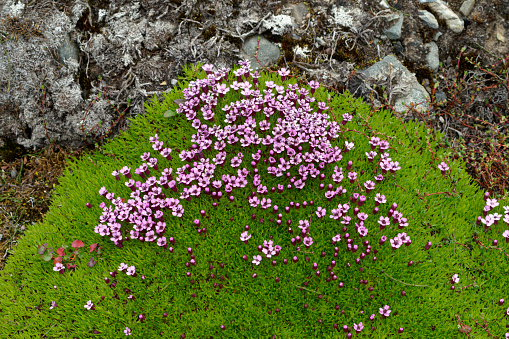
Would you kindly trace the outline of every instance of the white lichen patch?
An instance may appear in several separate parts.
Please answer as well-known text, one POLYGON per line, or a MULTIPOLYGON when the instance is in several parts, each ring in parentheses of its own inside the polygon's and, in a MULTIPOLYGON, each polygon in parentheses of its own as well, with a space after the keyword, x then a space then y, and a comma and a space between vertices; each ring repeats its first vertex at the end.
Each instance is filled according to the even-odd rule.
POLYGON ((15 17, 19 17, 22 13, 26 5, 20 2, 16 2, 18 3, 11 3, 13 4, 9 7, 9 11, 8 9, 10 15, 15 17))
POLYGON ((329 20, 330 23, 340 25, 344 27, 352 27, 354 23, 354 18, 349 10, 346 10, 344 7, 340 6, 339 7, 334 6, 332 10, 331 17, 329 20))
POLYGON ((277 15, 263 21, 262 27, 267 30, 270 30, 272 34, 278 35, 282 35, 289 31, 291 31, 294 26, 294 21, 293 17, 286 15, 277 15))
POLYGON ((300 57, 300 58, 304 59, 309 57, 308 53, 312 52, 309 50, 307 46, 302 47, 298 46, 293 47, 293 51, 296 57, 300 57))

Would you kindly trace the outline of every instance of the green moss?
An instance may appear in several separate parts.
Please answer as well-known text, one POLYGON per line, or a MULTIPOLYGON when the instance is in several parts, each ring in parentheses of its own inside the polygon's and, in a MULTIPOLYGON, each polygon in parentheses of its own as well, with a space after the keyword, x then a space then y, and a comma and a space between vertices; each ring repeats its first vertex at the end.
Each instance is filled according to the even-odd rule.
MULTIPOLYGON (((220 334, 233 338, 253 337, 332 338, 337 336, 333 323, 352 325, 361 321, 370 328, 369 314, 375 314, 375 332, 365 328, 359 337, 395 337, 399 327, 405 327, 401 338, 462 338, 454 314, 461 314, 463 323, 471 323, 485 316, 494 335, 501 336, 506 329, 496 300, 505 297, 507 258, 497 250, 484 248, 475 243, 472 235, 488 247, 494 237, 507 252, 501 237, 502 223, 486 233, 474 222, 485 204, 479 187, 470 183, 462 162, 449 160, 450 172, 444 177, 436 168, 444 156, 444 150, 437 147, 442 135, 433 135, 421 124, 411 121, 404 124, 385 109, 374 114, 360 99, 355 100, 349 93, 330 93, 321 88, 314 95, 313 110, 319 102, 328 102, 331 118, 341 122, 344 112, 354 117, 330 143, 344 149, 344 141, 355 142, 355 149, 343 153, 343 159, 336 165, 344 167, 349 159, 355 162, 355 172, 365 171, 361 183, 380 173, 376 163, 367 162, 365 153, 371 151, 367 140, 373 135, 390 142, 389 156, 402 167, 395 175, 387 173, 360 209, 368 214, 369 244, 379 252, 369 254, 360 271, 354 260, 364 248, 356 254, 347 251, 343 240, 338 245, 340 255, 334 258, 331 237, 340 232, 342 225, 328 216, 338 203, 347 204, 351 191, 360 189, 345 178, 341 184, 349 193, 328 202, 318 187, 320 180, 309 180, 301 192, 294 189, 270 196, 281 209, 290 202, 315 201, 314 207, 295 209, 283 217, 282 227, 268 220, 274 217, 270 210, 252 209, 246 199, 254 187, 234 191, 234 203, 224 198, 213 209, 211 197, 206 195, 181 202, 186 211, 180 219, 165 212, 166 236, 175 238, 173 254, 154 244, 133 240, 124 242, 124 248, 116 248, 109 239, 93 232, 102 211, 98 205, 106 200, 97 193, 104 186, 117 197, 129 197, 130 189, 111 175, 112 171, 129 165, 133 170, 140 165, 140 153, 149 152, 158 159, 159 170, 149 170, 155 176, 168 166, 176 170, 182 164, 175 150, 190 148, 194 129, 183 114, 164 119, 164 111, 178 108, 173 100, 182 98, 182 90, 189 83, 184 81, 160 101, 155 97, 146 103, 146 113, 133 118, 130 129, 101 147, 102 151, 69 163, 44 221, 36 225, 21 239, 4 271, 0 272, 0 307, 3 319, 0 327, 6 337, 92 337, 94 331, 107 338, 123 337, 126 325, 139 337, 151 338, 163 331, 166 337, 208 338, 220 334), (85 242, 83 258, 76 258, 77 269, 62 275, 52 270, 53 263, 41 260, 36 247, 46 242, 55 249, 76 239, 85 242), (381 235, 392 238, 403 231, 392 225, 380 231, 376 220, 387 212, 394 201, 410 224, 405 230, 413 243, 393 251, 389 244, 377 245, 381 235), (290 244, 286 221, 292 219, 291 228, 298 230, 298 221, 310 219, 314 245, 300 253, 290 244), (270 259, 264 258, 259 266, 244 261, 241 255, 258 255, 257 246, 272 237, 275 245, 282 245, 280 255, 270 259), (137 278, 118 272, 114 289, 103 282, 109 272, 117 270, 120 263, 136 266, 137 278), (154 151, 147 139, 157 133, 165 146, 175 149, 170 162, 154 151), (373 194, 380 191, 388 199, 375 217, 371 212, 374 208, 373 194), (328 283, 324 280, 330 260, 336 260, 334 271, 339 280, 328 283), (247 246, 238 239, 246 224, 252 237, 247 246), (388 319, 381 319, 377 309, 387 304, 393 311, 388 319), (455 272, 461 276, 456 292, 451 291, 449 280, 455 272), (190 261, 187 247, 192 247, 198 265, 187 268, 184 264, 190 261), (103 252, 100 258, 87 247, 94 243, 101 243, 103 252), (319 205, 327 209, 326 218, 318 219, 314 213, 319 205), (316 277, 310 267, 316 261, 323 273, 322 279, 316 277), (193 220, 198 218, 208 232, 199 234, 193 220), (282 259, 298 256, 298 263, 281 264, 282 259), (97 306, 94 312, 83 307, 89 299, 97 306), (266 220, 262 223, 251 220, 252 212, 266 220), (92 256, 98 263, 90 269, 86 264, 92 256), (423 249, 428 240, 434 244, 428 251, 423 249), (146 321, 141 323, 136 316, 145 313, 146 321), (48 310, 52 300, 60 306, 48 310), (359 284, 359 279, 368 279, 368 285, 359 284), (206 210, 206 215, 201 218, 199 210, 206 210), (270 263, 271 259, 278 261, 274 268, 270 263), (137 299, 126 300, 131 293, 137 299), (338 281, 346 284, 338 289, 338 281), (370 260, 375 254, 378 262, 370 260)), ((203 122, 207 125, 221 124, 225 117, 221 107, 241 97, 231 90, 217 105, 215 122, 203 122)), ((227 164, 241 150, 249 158, 260 146, 244 148, 228 148, 227 164)), ((204 78, 205 74, 198 66, 184 69, 184 79, 204 78)), ((263 175, 262 181, 268 188, 289 180, 263 175)), ((237 171, 227 165, 216 170, 215 179, 225 174, 236 175, 237 171)), ((279 75, 264 74, 259 80, 262 91, 266 81, 279 81, 279 75)), ((350 237, 359 242, 354 226, 349 224, 350 237)), ((178 198, 180 193, 164 190, 166 196, 178 198)), ((292 78, 285 83, 298 83, 306 88, 305 82, 292 78)), ((325 167, 326 178, 331 178, 333 167, 325 167)), ((258 167, 264 174, 268 166, 260 163, 258 167)), ((216 153, 204 150, 205 157, 210 158, 216 153)), ((278 117, 274 115, 269 121, 273 127, 278 117)), ((237 79, 230 73, 229 84, 237 79)), ((500 212, 503 202, 494 211, 500 212)))

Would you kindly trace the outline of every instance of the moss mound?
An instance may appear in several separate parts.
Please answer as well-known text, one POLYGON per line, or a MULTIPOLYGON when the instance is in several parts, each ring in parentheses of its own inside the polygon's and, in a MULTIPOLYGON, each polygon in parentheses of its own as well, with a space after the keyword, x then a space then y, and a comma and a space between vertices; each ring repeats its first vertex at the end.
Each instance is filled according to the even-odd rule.
MULTIPOLYGON (((339 95, 320 88, 313 94, 297 91, 302 87, 311 90, 301 79, 290 78, 282 82, 277 72, 261 74, 257 80, 260 92, 297 109, 281 113, 272 105, 250 102, 259 112, 241 112, 233 125, 245 125, 237 141, 224 138, 226 158, 222 167, 216 155, 217 133, 204 141, 213 125, 225 127, 235 108, 231 103, 256 97, 258 93, 232 89, 222 97, 216 95, 215 115, 205 121, 201 114, 214 100, 202 102, 196 118, 186 113, 193 105, 173 101, 183 98, 188 85, 203 86, 201 93, 214 93, 213 87, 194 79, 206 79, 205 71, 184 70, 188 74, 180 88, 176 88, 161 101, 154 97, 146 106, 146 115, 133 118, 130 130, 102 147, 102 152, 69 162, 44 222, 33 226, 18 244, 15 254, 0 275, 0 332, 3 337, 331 338, 359 332, 360 338, 461 338, 470 324, 470 334, 505 334, 504 306, 499 306, 499 299, 507 298, 508 246, 502 234, 508 228, 504 221, 486 228, 475 222, 486 204, 479 186, 472 184, 462 162, 444 159, 436 141, 442 138, 414 122, 403 123, 384 110, 373 115, 362 101, 354 100, 348 92, 339 95), (118 181, 112 173, 127 166, 136 185, 131 189, 125 183, 130 181, 120 173, 118 181), (256 144, 252 131, 288 146, 256 144), (157 159, 157 166, 143 168, 144 179, 134 171, 151 157, 157 159), (161 155, 153 138, 157 134, 163 148, 172 148, 171 158, 161 155), (301 131, 284 120, 292 114, 300 114, 301 131), (302 135, 322 135, 319 143, 294 141, 302 135), (284 142, 275 126, 291 126, 284 142), (443 175, 437 166, 444 160, 450 168, 443 175), (111 218, 110 213, 124 205, 124 211, 111 218), (271 127, 266 131, 259 129, 267 121, 271 127), (207 181, 202 171, 213 171, 207 181), (122 238, 113 234, 121 226, 122 238), (322 130, 313 124, 322 119, 322 130), (63 257, 63 269, 55 261, 63 257), (104 187, 107 191, 102 197, 98 192, 104 187), (176 192, 171 189, 173 179, 176 183, 176 192)), ((247 82, 245 75, 216 74, 222 83, 247 82)), ((503 201, 491 211, 503 214, 503 201)))

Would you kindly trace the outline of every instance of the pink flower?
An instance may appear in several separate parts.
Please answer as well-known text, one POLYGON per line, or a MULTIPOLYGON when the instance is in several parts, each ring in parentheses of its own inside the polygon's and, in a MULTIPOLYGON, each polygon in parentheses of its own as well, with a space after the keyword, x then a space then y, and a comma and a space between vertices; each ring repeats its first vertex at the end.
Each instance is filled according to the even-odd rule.
POLYGON ((335 243, 340 241, 341 240, 341 236, 342 235, 338 234, 332 238, 332 241, 335 243))
POLYGON ((49 309, 53 309, 54 307, 58 307, 58 303, 57 305, 54 301, 51 301, 51 305, 49 309))
MULTIPOLYGON (((378 146, 380 142, 380 138, 376 137, 372 136, 369 142, 371 146, 372 149, 374 150, 378 146)), ((376 152, 372 152, 375 153, 375 157, 376 156, 376 152)))
POLYGON ((262 249, 262 253, 264 253, 265 254, 267 258, 270 258, 277 253, 276 252, 272 247, 273 246, 269 246, 268 248, 266 247, 262 249))
POLYGON ((251 238, 251 235, 248 234, 248 231, 246 231, 242 233, 240 239, 242 241, 246 241, 251 238))
POLYGON ((125 335, 131 335, 131 331, 127 326, 126 329, 124 331, 125 335))
POLYGON ((366 227, 362 226, 360 226, 357 230, 361 237, 363 237, 367 235, 368 233, 368 229, 366 227))
POLYGON ((445 175, 445 172, 450 169, 449 168, 446 163, 442 161, 441 164, 438 165, 438 167, 441 171, 442 174, 445 175))
POLYGON ((391 311, 391 310, 388 309, 391 308, 387 305, 385 305, 384 308, 379 308, 379 312, 382 316, 387 317, 390 315, 391 311))
POLYGON ((379 220, 378 221, 379 225, 380 223, 381 229, 382 229, 389 225, 390 225, 390 219, 388 217, 380 216, 379 220))
POLYGON ((487 199, 486 204, 487 205, 493 208, 497 207, 499 204, 496 199, 487 199))
POLYGON ((127 270, 126 274, 129 275, 133 275, 134 277, 135 273, 135 266, 131 266, 127 268, 127 270))
POLYGON ((319 88, 320 86, 319 82, 314 81, 310 81, 309 84, 309 85, 311 89, 311 93, 313 94, 315 90, 319 88))
POLYGON ((259 265, 262 259, 263 258, 259 255, 255 256, 253 256, 253 259, 255 259, 251 262, 254 264, 259 265))
POLYGON ((270 198, 266 199, 267 198, 262 198, 260 205, 261 205, 262 209, 266 209, 270 207, 271 205, 271 200, 270 198))
POLYGON ((353 149, 354 149, 354 143, 352 142, 349 143, 348 141, 345 141, 345 146, 347 151, 349 151, 353 149))
POLYGON ((364 183, 364 185, 365 187, 368 192, 374 189, 375 188, 375 184, 371 181, 369 180, 364 183))
POLYGON ((280 68, 282 69, 278 70, 278 74, 281 76, 281 80, 284 81, 286 76, 288 76, 290 73, 290 71, 285 68, 280 68))
POLYGON ((53 270, 57 272, 61 272, 60 271, 65 269, 64 265, 61 264, 63 263, 57 262, 55 265, 55 267, 53 267, 53 270))
POLYGON ((310 237, 305 237, 303 241, 304 245, 307 247, 311 246, 313 243, 313 239, 310 237))
POLYGON ((402 240, 401 242, 400 238, 397 237, 393 239, 390 239, 390 242, 393 249, 397 249, 397 248, 401 247, 402 243, 402 240))
POLYGON ((354 323, 354 330, 358 333, 360 333, 364 327, 363 323, 361 321, 358 325, 354 323))
POLYGON ((128 267, 125 263, 121 263, 119 267, 118 271, 122 271, 128 268, 128 267))
POLYGON ((317 214, 318 218, 322 218, 326 213, 326 209, 322 208, 323 207, 318 207, 316 212, 316 216, 317 214))
POLYGON ((299 226, 297 226, 303 230, 308 230, 306 229, 310 227, 310 224, 308 220, 299 220, 299 226))
POLYGON ((454 274, 452 277, 452 282, 457 283, 459 283, 459 279, 460 281, 458 274, 454 274))

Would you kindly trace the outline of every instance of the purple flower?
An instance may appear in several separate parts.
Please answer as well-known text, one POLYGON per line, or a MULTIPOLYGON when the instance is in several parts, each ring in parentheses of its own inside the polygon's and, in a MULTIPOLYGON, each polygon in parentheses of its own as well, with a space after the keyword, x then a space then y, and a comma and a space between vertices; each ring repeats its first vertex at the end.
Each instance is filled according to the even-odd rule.
POLYGON ((308 248, 313 244, 313 239, 310 237, 305 237, 303 240, 304 245, 308 248))
POLYGON ((125 263, 121 263, 119 267, 118 271, 120 271, 120 272, 128 268, 128 267, 125 263))
POLYGON ((332 241, 335 243, 340 241, 341 240, 341 236, 342 235, 338 234, 332 238, 332 241))
POLYGON ((54 301, 51 301, 51 305, 49 309, 53 309, 54 307, 58 307, 58 303, 57 305, 54 301))

